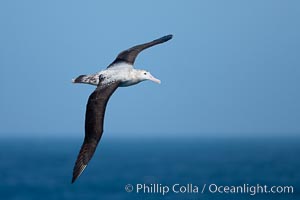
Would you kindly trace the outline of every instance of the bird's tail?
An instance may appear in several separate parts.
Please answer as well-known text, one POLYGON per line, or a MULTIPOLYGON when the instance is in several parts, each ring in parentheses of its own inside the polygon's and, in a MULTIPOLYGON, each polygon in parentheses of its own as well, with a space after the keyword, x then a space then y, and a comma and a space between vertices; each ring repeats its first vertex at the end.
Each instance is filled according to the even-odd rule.
POLYGON ((99 75, 95 74, 91 75, 81 75, 76 78, 72 79, 72 82, 75 83, 79 83, 88 84, 95 85, 97 86, 99 82, 99 75))

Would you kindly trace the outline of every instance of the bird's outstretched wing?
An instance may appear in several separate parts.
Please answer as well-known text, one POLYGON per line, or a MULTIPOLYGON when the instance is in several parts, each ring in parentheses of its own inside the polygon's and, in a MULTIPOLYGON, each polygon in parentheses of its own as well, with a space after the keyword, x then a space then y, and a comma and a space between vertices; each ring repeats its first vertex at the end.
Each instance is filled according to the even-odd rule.
POLYGON ((117 57, 107 68, 113 67, 116 64, 122 62, 132 65, 134 64, 135 60, 139 53, 145 49, 146 49, 155 45, 163 43, 169 40, 174 36, 170 35, 166 35, 166 36, 159 38, 150 42, 134 46, 134 47, 128 49, 121 52, 117 57))
POLYGON ((110 97, 113 93, 119 86, 119 82, 115 82, 105 85, 101 85, 101 79, 99 84, 95 91, 90 95, 86 108, 85 127, 85 137, 76 162, 73 170, 73 174, 72 183, 77 179, 84 170, 88 163, 92 157, 101 138, 103 131, 103 124, 106 106, 108 101, 110 97))

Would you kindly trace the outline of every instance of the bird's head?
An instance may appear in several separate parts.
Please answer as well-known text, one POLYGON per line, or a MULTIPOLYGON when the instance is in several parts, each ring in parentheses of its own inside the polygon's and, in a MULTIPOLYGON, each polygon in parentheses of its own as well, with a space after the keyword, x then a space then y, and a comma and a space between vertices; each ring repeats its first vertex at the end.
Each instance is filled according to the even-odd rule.
POLYGON ((156 83, 160 84, 161 82, 160 80, 151 75, 151 73, 145 70, 138 70, 138 74, 137 75, 138 77, 141 81, 150 80, 156 83))

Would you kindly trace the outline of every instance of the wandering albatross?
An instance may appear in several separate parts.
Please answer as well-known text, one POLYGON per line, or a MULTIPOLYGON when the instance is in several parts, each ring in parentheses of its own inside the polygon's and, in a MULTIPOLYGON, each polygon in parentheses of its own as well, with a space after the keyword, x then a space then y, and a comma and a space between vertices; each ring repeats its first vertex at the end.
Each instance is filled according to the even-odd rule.
POLYGON ((110 97, 117 88, 130 86, 146 80, 150 80, 160 84, 160 80, 151 75, 148 71, 133 68, 135 60, 139 53, 145 49, 165 42, 171 39, 173 35, 167 35, 153 41, 135 46, 119 53, 115 60, 104 70, 92 75, 81 75, 71 81, 74 83, 82 83, 96 85, 97 87, 89 97, 86 108, 85 125, 85 137, 75 164, 73 171, 72 184, 80 176, 88 164, 94 153, 103 133, 103 122, 107 103, 110 97))

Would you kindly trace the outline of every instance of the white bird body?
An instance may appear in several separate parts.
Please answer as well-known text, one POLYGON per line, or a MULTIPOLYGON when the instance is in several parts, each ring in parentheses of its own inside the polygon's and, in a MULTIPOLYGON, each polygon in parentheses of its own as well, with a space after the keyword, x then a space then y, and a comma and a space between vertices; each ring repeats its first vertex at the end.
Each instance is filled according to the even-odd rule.
POLYGON ((152 76, 151 73, 144 70, 136 69, 133 68, 133 65, 123 62, 119 63, 117 63, 111 67, 94 74, 88 75, 81 75, 81 76, 77 78, 72 80, 74 84, 75 83, 78 82, 98 86, 100 78, 101 76, 103 79, 102 84, 104 85, 109 84, 113 82, 120 82, 119 88, 120 87, 125 87, 137 84, 138 83, 145 80, 151 80, 157 83, 160 83, 160 80, 157 79, 152 76))

